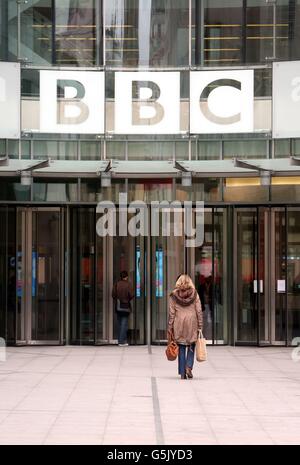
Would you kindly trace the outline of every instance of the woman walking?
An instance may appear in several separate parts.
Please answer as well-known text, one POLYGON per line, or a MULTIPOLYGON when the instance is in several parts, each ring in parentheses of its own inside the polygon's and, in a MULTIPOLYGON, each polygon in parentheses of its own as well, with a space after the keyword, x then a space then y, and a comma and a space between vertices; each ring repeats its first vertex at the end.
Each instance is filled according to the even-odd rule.
POLYGON ((169 314, 168 329, 169 337, 174 339, 179 346, 178 363, 178 369, 181 379, 193 378, 192 370, 194 361, 195 345, 198 336, 198 332, 202 327, 203 321, 201 303, 197 292, 190 276, 183 274, 178 277, 173 291, 170 295, 169 304, 169 314))

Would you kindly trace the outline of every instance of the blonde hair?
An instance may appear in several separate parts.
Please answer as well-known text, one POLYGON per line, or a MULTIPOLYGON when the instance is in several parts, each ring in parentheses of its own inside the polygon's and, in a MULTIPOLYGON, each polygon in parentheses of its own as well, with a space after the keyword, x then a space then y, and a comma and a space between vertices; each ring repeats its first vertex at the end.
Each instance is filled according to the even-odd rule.
POLYGON ((183 275, 180 275, 176 282, 175 287, 175 289, 187 289, 191 288, 195 289, 195 286, 190 276, 186 274, 181 274, 183 275))

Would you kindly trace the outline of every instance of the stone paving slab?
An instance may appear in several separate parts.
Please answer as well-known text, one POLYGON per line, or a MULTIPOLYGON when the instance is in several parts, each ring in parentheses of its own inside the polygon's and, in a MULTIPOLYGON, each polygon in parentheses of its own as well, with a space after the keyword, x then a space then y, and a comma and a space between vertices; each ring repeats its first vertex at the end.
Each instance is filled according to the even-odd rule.
POLYGON ((113 346, 89 347, 64 346, 60 347, 16 347, 7 349, 7 362, 0 362, 0 444, 158 444, 162 445, 199 444, 300 444, 300 362, 294 362, 291 357, 292 349, 279 347, 267 348, 218 346, 208 347, 209 361, 199 364, 195 361, 194 380, 180 380, 177 373, 177 362, 168 362, 165 357, 165 347, 155 346, 121 347, 113 346))

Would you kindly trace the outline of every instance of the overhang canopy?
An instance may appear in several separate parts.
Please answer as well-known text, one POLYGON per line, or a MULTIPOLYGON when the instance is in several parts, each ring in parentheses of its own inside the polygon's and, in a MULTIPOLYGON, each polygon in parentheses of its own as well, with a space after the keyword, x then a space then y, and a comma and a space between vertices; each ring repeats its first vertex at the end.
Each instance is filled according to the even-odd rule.
POLYGON ((8 165, 4 166, 0 166, 0 175, 5 176, 5 175, 18 176, 23 171, 31 171, 33 177, 64 177, 68 178, 70 177, 74 178, 83 177, 99 177, 102 173, 106 171, 110 162, 104 160, 96 161, 87 161, 61 160, 49 161, 48 166, 38 167, 43 160, 21 160, 9 159, 8 165))
POLYGON ((161 178, 174 177, 179 176, 180 172, 174 166, 173 161, 156 161, 112 161, 112 175, 116 177, 127 178, 143 178, 152 177, 161 178))
POLYGON ((300 175, 300 166, 291 165, 289 158, 285 158, 281 159, 249 159, 243 160, 254 166, 258 169, 234 166, 233 160, 216 160, 182 161, 179 162, 185 170, 192 172, 194 176, 201 177, 255 177, 259 176, 261 170, 267 170, 271 172, 273 176, 291 176, 300 175))
POLYGON ((252 167, 247 168, 239 166, 234 166, 233 160, 204 160, 186 161, 188 160, 177 161, 176 166, 173 161, 139 161, 111 160, 87 161, 65 160, 57 160, 49 161, 48 166, 39 165, 46 160, 23 160, 9 159, 7 165, 0 165, 0 176, 19 176, 22 171, 30 171, 33 177, 89 178, 98 178, 103 174, 109 172, 113 178, 160 178, 181 177, 182 172, 190 172, 192 176, 205 178, 210 177, 259 177, 261 170, 269 170, 273 176, 300 176, 300 165, 292 165, 289 158, 283 158, 281 159, 248 159, 243 161, 250 163, 252 167))

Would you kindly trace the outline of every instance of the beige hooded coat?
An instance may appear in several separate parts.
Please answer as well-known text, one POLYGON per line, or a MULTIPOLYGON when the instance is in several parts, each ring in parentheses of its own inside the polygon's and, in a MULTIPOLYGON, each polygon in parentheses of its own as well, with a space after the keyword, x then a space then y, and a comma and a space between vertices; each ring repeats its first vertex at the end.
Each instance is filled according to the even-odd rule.
POLYGON ((202 310, 199 296, 196 290, 192 288, 187 289, 176 289, 171 293, 169 301, 169 312, 168 331, 174 331, 174 338, 177 343, 188 345, 196 341, 198 336, 198 330, 202 328, 203 317, 202 316, 202 310))

